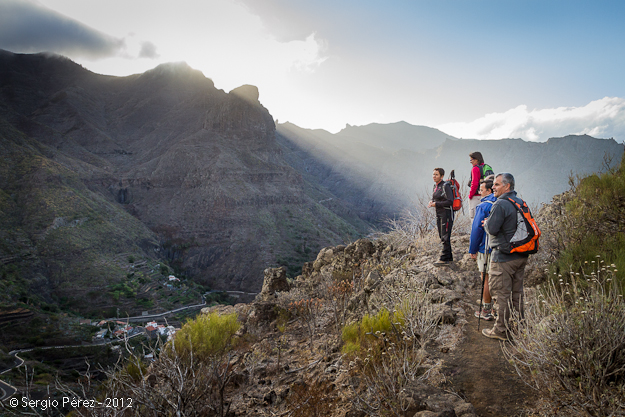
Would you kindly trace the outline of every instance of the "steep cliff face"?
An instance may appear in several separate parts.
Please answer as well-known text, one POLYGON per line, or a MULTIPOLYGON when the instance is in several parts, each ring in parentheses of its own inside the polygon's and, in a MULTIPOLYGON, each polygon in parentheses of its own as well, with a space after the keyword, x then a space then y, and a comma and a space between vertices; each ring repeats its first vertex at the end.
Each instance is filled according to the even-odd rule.
POLYGON ((261 290, 263 271, 267 266, 288 265, 292 274, 321 247, 354 237, 368 226, 357 218, 350 224, 317 202, 328 196, 307 182, 284 161, 281 148, 276 144, 273 118, 260 102, 257 87, 246 85, 227 93, 215 88, 212 81, 183 63, 162 65, 143 74, 120 78, 93 74, 61 56, 19 55, 3 52, 0 56, 1 89, 0 116, 16 129, 50 150, 50 158, 76 175, 90 190, 131 214, 159 236, 166 257, 195 279, 218 289, 261 290))

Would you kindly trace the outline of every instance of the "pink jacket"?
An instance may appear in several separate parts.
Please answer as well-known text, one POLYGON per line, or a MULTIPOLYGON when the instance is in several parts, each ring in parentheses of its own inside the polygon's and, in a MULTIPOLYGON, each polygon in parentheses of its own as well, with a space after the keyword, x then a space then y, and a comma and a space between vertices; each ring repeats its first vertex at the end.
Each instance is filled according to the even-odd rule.
POLYGON ((471 173, 471 186, 469 196, 468 198, 470 199, 475 196, 480 194, 479 193, 479 188, 481 176, 481 170, 480 165, 477 165, 472 168, 471 173))

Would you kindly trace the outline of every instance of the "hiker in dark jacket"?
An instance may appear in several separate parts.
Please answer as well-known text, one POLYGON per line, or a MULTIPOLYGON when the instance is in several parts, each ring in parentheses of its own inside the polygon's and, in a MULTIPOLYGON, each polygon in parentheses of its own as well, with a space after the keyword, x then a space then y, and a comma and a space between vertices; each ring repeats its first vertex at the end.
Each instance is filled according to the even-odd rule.
POLYGON ((443 168, 435 168, 432 176, 435 183, 433 193, 432 200, 428 203, 428 207, 436 207, 437 227, 438 231, 443 247, 440 259, 433 265, 438 266, 448 265, 453 259, 450 239, 453 223, 453 212, 452 208, 453 202, 453 195, 451 187, 448 183, 443 180, 444 172, 443 168))
POLYGON ((503 340, 507 340, 507 329, 511 315, 511 310, 516 311, 521 319, 524 313, 523 288, 523 283, 528 254, 507 253, 501 252, 502 247, 508 246, 517 229, 517 209, 507 198, 521 201, 516 194, 514 177, 508 173, 502 173, 496 175, 493 190, 497 199, 492 208, 489 216, 484 223, 484 229, 489 235, 489 245, 492 249, 489 270, 489 287, 491 295, 498 303, 498 314, 493 329, 484 329, 482 333, 487 337, 503 340))

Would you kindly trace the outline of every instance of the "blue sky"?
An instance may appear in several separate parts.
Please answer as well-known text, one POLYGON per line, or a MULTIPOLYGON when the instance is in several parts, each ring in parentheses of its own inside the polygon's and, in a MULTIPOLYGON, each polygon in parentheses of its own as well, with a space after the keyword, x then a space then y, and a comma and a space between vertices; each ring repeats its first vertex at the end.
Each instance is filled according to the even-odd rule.
POLYGON ((516 136, 528 140, 545 140, 549 137, 583 133, 625 141, 625 1, 497 0, 362 1, 291 0, 191 0, 174 2, 161 0, 106 1, 80 0, 0 0, 0 49, 28 53, 47 51, 64 54, 94 72, 116 75, 139 73, 165 62, 184 61, 213 80, 218 88, 228 91, 246 83, 259 86, 261 101, 277 120, 292 122, 306 128, 321 128, 334 132, 348 124, 388 123, 403 120, 413 124, 435 127, 457 137, 491 139, 516 136))

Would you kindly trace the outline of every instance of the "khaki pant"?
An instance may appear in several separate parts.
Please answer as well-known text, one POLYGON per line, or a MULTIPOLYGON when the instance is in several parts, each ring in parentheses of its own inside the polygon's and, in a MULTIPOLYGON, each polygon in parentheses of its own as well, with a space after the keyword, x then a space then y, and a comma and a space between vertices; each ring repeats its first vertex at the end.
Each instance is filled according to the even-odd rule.
POLYGON ((496 298, 498 303, 498 315, 493 328, 498 334, 505 334, 507 330, 507 325, 511 317, 512 311, 517 311, 521 320, 524 316, 523 284, 525 268, 528 258, 523 258, 507 262, 491 262, 489 266, 489 286, 491 297, 496 298))
POLYGON ((490 254, 489 254, 478 252, 477 255, 477 264, 479 272, 484 272, 489 273, 490 254))
POLYGON ((476 195, 469 199, 470 218, 473 219, 475 216, 476 208, 481 202, 481 198, 483 198, 479 195, 476 195))

